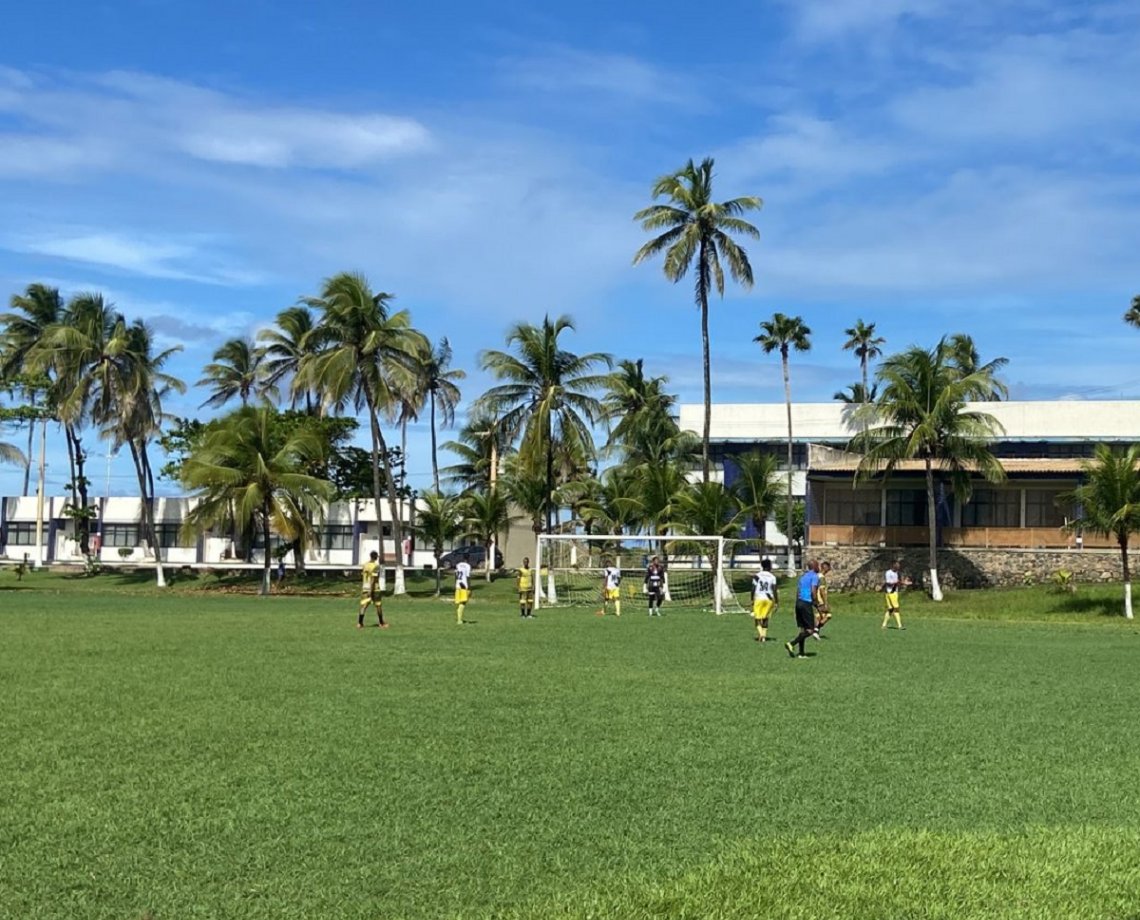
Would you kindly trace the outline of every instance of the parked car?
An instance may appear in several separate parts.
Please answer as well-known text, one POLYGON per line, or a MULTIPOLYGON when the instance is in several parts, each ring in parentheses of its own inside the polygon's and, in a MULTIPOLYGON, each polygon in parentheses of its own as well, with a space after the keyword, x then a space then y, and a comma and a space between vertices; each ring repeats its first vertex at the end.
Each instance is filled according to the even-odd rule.
MULTIPOLYGON (((484 546, 471 544, 457 547, 440 557, 440 567, 444 569, 454 569, 459 562, 465 561, 474 569, 484 567, 486 556, 486 550, 484 546)), ((503 568, 503 555, 496 546, 495 553, 495 569, 503 568)))

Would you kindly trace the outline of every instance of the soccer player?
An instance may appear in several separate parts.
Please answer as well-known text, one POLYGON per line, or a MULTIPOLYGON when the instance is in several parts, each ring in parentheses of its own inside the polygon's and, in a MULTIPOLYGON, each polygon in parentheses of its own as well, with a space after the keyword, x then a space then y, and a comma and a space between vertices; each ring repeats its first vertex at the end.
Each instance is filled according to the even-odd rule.
POLYGON ((786 643, 785 647, 791 657, 806 658, 804 644, 807 638, 812 635, 815 629, 815 609, 819 603, 819 563, 815 560, 810 560, 807 564, 804 574, 800 576, 798 584, 795 610, 797 626, 800 630, 795 639, 786 643), (798 644, 798 656, 795 648, 798 644))
POLYGON ((767 641, 767 632, 770 615, 778 605, 778 593, 776 576, 772 572, 772 561, 766 558, 761 561, 761 570, 754 575, 752 581, 752 614, 756 631, 755 640, 762 643, 767 641))
POLYGON ((456 607, 456 625, 465 625, 464 611, 470 597, 470 587, 471 565, 465 561, 460 561, 455 567, 455 590, 454 599, 456 607))
POLYGON ((644 583, 648 598, 648 616, 661 616, 661 604, 663 599, 664 589, 665 570, 658 556, 653 556, 646 570, 644 583))
POLYGON ((516 584, 519 598, 520 618, 533 618, 533 576, 530 564, 529 557, 524 557, 522 565, 517 571, 516 584))
POLYGON ((597 612, 598 617, 606 614, 608 603, 613 602, 615 615, 620 618, 621 612, 620 587, 621 577, 620 569, 616 568, 611 559, 607 558, 604 560, 605 566, 603 572, 602 597, 602 606, 597 612))
POLYGON ((380 565, 378 561, 378 552, 372 550, 369 560, 362 567, 362 592, 359 607, 357 629, 363 629, 365 614, 369 605, 374 605, 378 618, 378 627, 387 629, 389 625, 385 622, 382 609, 382 598, 378 586, 380 570, 380 565))
POLYGON ((831 570, 831 564, 825 561, 820 563, 819 578, 819 603, 816 609, 816 627, 813 635, 817 639, 825 638, 822 634, 822 629, 831 618, 828 590, 828 577, 831 570))
POLYGON ((890 618, 894 617, 897 629, 901 630, 905 628, 901 622, 899 598, 900 587, 906 582, 900 577, 901 561, 896 559, 885 573, 884 578, 883 590, 885 599, 885 610, 881 628, 887 628, 890 618))

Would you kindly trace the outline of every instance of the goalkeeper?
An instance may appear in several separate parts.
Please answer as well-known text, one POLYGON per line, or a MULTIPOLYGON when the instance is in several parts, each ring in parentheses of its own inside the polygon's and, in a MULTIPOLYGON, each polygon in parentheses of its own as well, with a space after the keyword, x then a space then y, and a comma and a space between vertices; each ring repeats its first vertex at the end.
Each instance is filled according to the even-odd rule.
POLYGON ((648 616, 661 616, 661 604, 663 599, 665 582, 665 570, 658 556, 653 556, 646 570, 644 584, 648 600, 648 616))

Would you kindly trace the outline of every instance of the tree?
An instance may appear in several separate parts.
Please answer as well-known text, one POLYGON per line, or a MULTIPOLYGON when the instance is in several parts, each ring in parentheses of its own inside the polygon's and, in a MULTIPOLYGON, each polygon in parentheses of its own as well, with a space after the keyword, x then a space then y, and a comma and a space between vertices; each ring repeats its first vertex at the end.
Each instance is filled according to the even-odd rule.
POLYGON ((315 407, 314 393, 311 388, 303 385, 299 377, 302 361, 314 352, 317 339, 313 334, 316 324, 316 319, 312 310, 305 306, 293 306, 279 312, 276 318, 276 328, 261 330, 257 337, 261 345, 262 358, 261 367, 266 385, 279 389, 286 382, 291 408, 295 408, 303 395, 306 414, 313 414, 315 407))
POLYGON ((1077 506, 1079 518, 1068 526, 1091 531, 1115 538, 1120 549, 1124 587, 1124 616, 1129 619, 1133 618, 1131 575, 1128 554, 1131 533, 1140 532, 1140 446, 1133 445, 1123 452, 1116 452, 1109 446, 1102 444, 1097 446, 1094 459, 1084 464, 1085 481, 1071 492, 1059 497, 1058 501, 1077 506))
POLYGON ((490 413, 513 439, 521 435, 520 454, 522 461, 529 465, 544 457, 547 495, 545 518, 547 532, 551 532, 554 507, 554 462, 556 441, 589 455, 593 454, 593 437, 589 426, 599 420, 603 413, 602 404, 589 393, 605 385, 605 376, 592 373, 597 366, 611 367, 612 361, 608 354, 594 353, 579 356, 562 348, 558 337, 564 332, 575 328, 569 316, 561 316, 555 321, 546 316, 540 327, 525 323, 516 324, 508 332, 506 343, 518 353, 490 350, 480 355, 481 366, 505 382, 491 388, 478 401, 479 407, 490 413))
POLYGON ((850 385, 843 390, 834 392, 832 398, 843 403, 848 406, 863 407, 874 403, 878 394, 877 384, 872 384, 866 391, 862 383, 857 382, 850 385))
POLYGON ((507 499, 497 487, 483 492, 471 493, 464 497, 463 504, 464 534, 476 538, 485 549, 486 579, 490 582, 495 563, 494 556, 494 548, 500 534, 507 530, 514 519, 507 499))
POLYGON ((435 561, 436 592, 434 596, 439 597, 442 591, 440 561, 445 546, 464 535, 465 528, 462 502, 458 497, 433 491, 421 495, 421 504, 417 512, 414 530, 417 537, 432 548, 435 561))
MULTIPOLYGON (((738 539, 745 518, 736 495, 719 482, 701 482, 691 484, 679 492, 674 505, 675 518, 669 525, 678 534, 701 536, 718 536, 727 539, 738 539)), ((714 570, 719 570, 721 561, 718 548, 710 553, 709 560, 714 570)), ((707 550, 707 544, 694 544, 695 547, 701 547, 707 550)), ((716 590, 724 590, 725 585, 717 585, 716 590)))
POLYGON ((652 453, 654 445, 677 438, 679 428, 673 414, 677 398, 665 391, 667 377, 645 377, 642 359, 634 361, 622 360, 606 380, 607 391, 602 401, 605 421, 612 425, 606 447, 608 452, 620 452, 626 460, 639 462, 652 453))
POLYGON ((751 522, 757 533, 762 549, 766 544, 766 522, 779 500, 780 487, 777 458, 772 454, 753 451, 734 458, 739 473, 732 487, 744 515, 751 522))
POLYGON ((311 527, 310 521, 321 516, 333 490, 329 483, 303 471, 321 458, 322 442, 309 428, 299 428, 285 433, 279 425, 276 410, 266 406, 241 408, 225 418, 207 436, 205 442, 184 464, 182 475, 183 484, 194 491, 198 502, 187 517, 186 528, 197 535, 214 526, 226 524, 232 519, 254 521, 264 542, 262 596, 270 591, 271 539, 273 531, 288 541, 311 527))
POLYGON ((787 575, 792 578, 797 573, 791 546, 792 513, 793 439, 792 408, 789 369, 789 354, 792 349, 802 352, 810 350, 810 330, 800 317, 789 317, 777 311, 771 319, 760 324, 761 334, 754 338, 766 355, 778 350, 781 357, 786 402, 788 434, 787 449, 787 506, 785 535, 788 541, 787 575))
POLYGON ((619 535, 633 530, 637 523, 643 507, 641 500, 638 477, 630 467, 616 466, 605 470, 599 478, 578 486, 584 492, 581 504, 581 517, 590 532, 619 535))
POLYGON ((456 486, 464 491, 482 490, 490 487, 504 461, 513 454, 511 439, 505 429, 492 414, 476 406, 468 421, 459 431, 455 441, 446 442, 442 447, 457 456, 461 462, 441 470, 450 485, 456 486))
POLYGON ((658 178, 652 189, 653 199, 667 198, 668 204, 655 204, 637 212, 634 217, 648 233, 663 231, 640 248, 633 259, 635 265, 659 253, 664 253, 664 273, 667 279, 675 283, 681 280, 695 263, 695 298, 701 314, 704 397, 704 417, 702 435, 702 469, 704 482, 710 481, 709 448, 711 417, 711 380, 708 323, 708 299, 713 288, 722 298, 724 293, 724 271, 721 263, 722 257, 734 281, 749 290, 753 283, 753 272, 746 252, 734 240, 730 234, 759 238, 758 230, 739 216, 762 206, 761 198, 751 196, 741 197, 717 203, 713 199, 714 160, 706 157, 698 167, 691 159, 678 171, 658 178))
POLYGON ((844 350, 853 351, 860 363, 861 379, 861 403, 866 404, 874 400, 868 381, 868 363, 882 354, 881 346, 885 344, 885 338, 876 335, 876 323, 865 324, 860 318, 854 326, 845 330, 846 340, 843 345, 844 350))
POLYGON ((225 342, 215 351, 212 363, 206 365, 197 386, 209 387, 212 393, 200 406, 218 408, 235 398, 239 399, 243 408, 255 400, 276 401, 278 393, 277 387, 266 378, 265 351, 257 346, 255 342, 246 338, 234 338, 225 342))
POLYGON ((1133 298, 1129 309, 1124 315, 1124 321, 1133 327, 1140 328, 1140 294, 1133 298))
POLYGON ((923 461, 926 485, 931 595, 936 601, 943 598, 938 578, 935 470, 947 471, 959 501, 969 500, 971 474, 979 474, 989 482, 1001 482, 1005 475, 1001 465, 988 446, 1003 429, 991 414, 968 409, 967 402, 992 400, 1005 389, 992 370, 1002 362, 992 362, 969 371, 958 364, 958 353, 948 338, 943 338, 933 349, 913 347, 884 361, 876 374, 882 390, 875 406, 877 424, 854 438, 852 448, 863 453, 856 480, 882 473, 889 474, 901 461, 915 459, 923 461))
POLYGON ((452 350, 448 340, 445 336, 436 346, 428 349, 419 368, 420 386, 427 393, 430 417, 433 488, 438 493, 440 488, 437 448, 437 412, 444 427, 454 424, 455 410, 462 396, 456 382, 465 379, 466 375, 462 369, 448 369, 452 358, 452 350))
MULTIPOLYGON (((401 551, 402 524, 388 446, 380 424, 380 414, 389 414, 398 403, 398 394, 407 390, 421 352, 423 337, 413 329, 408 311, 390 312, 391 293, 373 292, 366 278, 359 274, 341 273, 326 280, 320 295, 305 302, 319 312, 315 352, 301 361, 300 382, 319 394, 323 407, 339 410, 349 403, 367 412, 370 427, 373 473, 373 493, 378 519, 385 497, 391 518, 395 553, 395 594, 405 594, 403 559, 401 551)), ((384 539, 378 539, 381 567, 383 573, 384 539)))

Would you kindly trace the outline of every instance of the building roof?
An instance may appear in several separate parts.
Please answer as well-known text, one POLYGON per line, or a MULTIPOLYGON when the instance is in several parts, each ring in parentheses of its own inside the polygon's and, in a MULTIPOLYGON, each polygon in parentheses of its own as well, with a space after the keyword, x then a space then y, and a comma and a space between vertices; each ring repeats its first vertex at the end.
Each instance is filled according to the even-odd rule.
MULTIPOLYGON (((1050 474, 1074 474, 1083 471, 1082 460, 1078 458, 1039 459, 1001 458, 1000 462, 1007 475, 1050 474)), ((813 444, 810 449, 810 459, 809 466, 811 474, 832 472, 841 473, 854 473, 862 457, 858 454, 813 444)), ((894 473, 925 472, 925 465, 923 460, 906 460, 895 464, 894 473)))
MULTIPOLYGON (((991 414, 1005 431, 998 439, 1007 441, 1140 442, 1140 400, 1092 401, 1067 400, 1063 401, 1009 401, 968 404, 969 408, 991 414)), ((720 443, 782 441, 787 439, 787 416, 785 403, 714 404, 712 408, 710 440, 720 443)), ((792 404, 793 440, 843 442, 855 435, 859 427, 851 418, 851 406, 838 402, 792 404)), ((700 433, 703 421, 703 405, 686 403, 679 408, 681 428, 700 433)))

